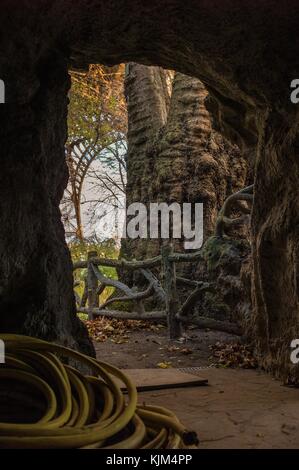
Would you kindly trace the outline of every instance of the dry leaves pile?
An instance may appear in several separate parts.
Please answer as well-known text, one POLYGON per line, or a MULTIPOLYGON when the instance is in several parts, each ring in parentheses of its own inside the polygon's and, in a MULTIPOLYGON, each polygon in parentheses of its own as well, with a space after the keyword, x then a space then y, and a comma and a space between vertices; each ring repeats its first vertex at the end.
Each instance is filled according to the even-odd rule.
POLYGON ((212 355, 210 358, 215 366, 220 367, 231 368, 235 368, 254 369, 258 367, 257 361, 252 352, 250 348, 246 345, 238 343, 227 344, 227 343, 218 342, 209 348, 212 350, 212 355))
POLYGON ((95 341, 100 342, 104 342, 108 340, 108 339, 116 344, 123 344, 129 342, 129 337, 128 333, 131 331, 142 330, 156 332, 166 327, 160 324, 154 324, 151 322, 140 320, 127 320, 111 319, 104 317, 99 317, 94 320, 85 320, 84 322, 87 328, 89 334, 91 338, 95 341))

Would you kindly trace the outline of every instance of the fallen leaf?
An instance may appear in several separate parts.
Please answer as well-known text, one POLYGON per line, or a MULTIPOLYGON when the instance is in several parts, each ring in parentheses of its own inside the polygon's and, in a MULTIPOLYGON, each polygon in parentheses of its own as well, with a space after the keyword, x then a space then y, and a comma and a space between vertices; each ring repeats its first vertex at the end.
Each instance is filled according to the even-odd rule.
POLYGON ((185 355, 189 355, 192 354, 193 351, 189 348, 182 348, 180 352, 185 355))
POLYGON ((161 362, 157 364, 157 368, 158 367, 162 369, 172 368, 170 367, 172 367, 172 363, 170 362, 164 361, 166 362, 161 362))
POLYGON ((180 348, 176 346, 168 346, 167 349, 168 352, 171 352, 180 351, 180 348))

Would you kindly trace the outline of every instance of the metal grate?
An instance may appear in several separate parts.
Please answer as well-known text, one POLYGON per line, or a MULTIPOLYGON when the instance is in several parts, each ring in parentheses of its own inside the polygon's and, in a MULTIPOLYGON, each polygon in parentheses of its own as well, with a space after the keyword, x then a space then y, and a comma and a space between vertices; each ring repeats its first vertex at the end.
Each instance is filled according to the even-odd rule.
POLYGON ((205 366, 201 367, 191 367, 179 368, 178 370, 182 372, 187 373, 192 375, 196 375, 200 376, 202 375, 202 371, 208 369, 212 367, 213 366, 205 366))

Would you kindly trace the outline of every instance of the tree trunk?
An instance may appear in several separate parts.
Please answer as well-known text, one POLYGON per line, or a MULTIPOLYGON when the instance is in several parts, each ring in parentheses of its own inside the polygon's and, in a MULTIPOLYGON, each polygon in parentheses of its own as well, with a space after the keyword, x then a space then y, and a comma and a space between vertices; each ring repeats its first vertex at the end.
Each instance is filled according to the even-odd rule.
MULTIPOLYGON (((167 84, 167 72, 159 67, 149 67, 133 63, 129 63, 126 68, 125 93, 127 102, 128 116, 128 146, 126 200, 127 206, 134 202, 138 202, 149 203, 148 187, 151 182, 152 175, 149 172, 147 164, 147 150, 149 145, 154 139, 156 135, 166 123, 169 105, 170 96, 167 84)), ((121 247, 121 256, 125 258, 130 259, 137 257, 142 260, 143 252, 149 243, 145 240, 137 240, 123 239, 121 247)))
MULTIPOLYGON (((161 75, 161 68, 141 66, 133 64, 126 82, 126 93, 128 101, 128 117, 129 127, 128 142, 129 146, 128 165, 127 203, 138 201, 148 206, 150 202, 204 203, 204 239, 208 238, 214 230, 217 214, 227 196, 244 185, 247 174, 247 163, 236 146, 231 145, 218 133, 212 130, 211 119, 204 103, 208 93, 200 80, 175 72, 169 106, 162 86, 156 86, 153 80, 145 81, 144 76, 161 75), (144 94, 143 90, 144 82, 147 86, 144 94)), ((144 239, 132 240, 128 239, 122 242, 122 256, 133 257, 140 259, 154 256, 158 254, 162 245, 162 240, 144 239)), ((176 249, 180 251, 184 249, 182 240, 175 242, 176 249)))
POLYGON ((153 157, 155 161, 155 170, 151 179, 153 196, 158 200, 164 200, 170 203, 174 201, 179 202, 203 203, 204 215, 204 240, 213 233, 218 212, 227 196, 238 188, 243 187, 247 172, 247 162, 240 156, 240 151, 229 143, 218 133, 212 130, 211 119, 205 105, 207 91, 200 80, 176 72, 174 79, 172 94, 167 123, 162 138, 158 140, 158 150, 157 155, 153 157))

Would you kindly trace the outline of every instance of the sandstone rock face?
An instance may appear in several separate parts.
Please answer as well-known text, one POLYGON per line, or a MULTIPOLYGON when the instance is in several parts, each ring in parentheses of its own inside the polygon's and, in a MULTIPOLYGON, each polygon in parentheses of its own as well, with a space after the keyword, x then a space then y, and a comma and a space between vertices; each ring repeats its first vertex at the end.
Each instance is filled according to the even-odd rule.
POLYGON ((0 74, 7 87, 7 103, 1 110, 1 229, 0 252, 1 292, 1 323, 11 315, 14 322, 25 320, 31 304, 36 313, 42 309, 64 315, 68 324, 73 307, 69 258, 64 244, 58 206, 65 179, 65 166, 62 148, 65 138, 65 111, 62 107, 66 93, 65 62, 85 66, 89 63, 113 64, 128 61, 160 66, 198 77, 207 86, 211 96, 215 122, 232 139, 240 145, 254 147, 256 155, 255 196, 252 225, 253 235, 253 293, 256 334, 261 363, 282 375, 299 376, 298 368, 289 363, 289 340, 299 336, 298 238, 299 221, 298 107, 290 102, 290 82, 297 77, 299 67, 298 38, 299 4, 294 0, 282 2, 254 0, 250 2, 203 0, 172 0, 144 2, 137 0, 84 0, 72 1, 46 0, 42 2, 12 1, 4 0, 1 4, 1 45, 0 74), (25 278, 30 285, 32 294, 24 300, 25 310, 21 300, 25 278), (55 84, 52 88, 46 85, 50 72, 54 70, 55 84), (34 255, 38 250, 41 254, 43 262, 34 255), (41 234, 41 227, 47 228, 45 236, 41 234), (56 86, 63 81, 59 92, 56 86))
POLYGON ((66 134, 67 96, 69 81, 66 62, 58 56, 40 69, 38 74, 39 88, 33 94, 29 103, 4 105, 1 109, 3 123, 1 128, 2 144, 2 159, 0 208, 2 225, 0 248, 1 263, 0 286, 0 319, 1 331, 26 334, 57 341, 63 344, 92 353, 92 349, 86 331, 76 315, 73 296, 71 260, 64 239, 64 232, 58 208, 68 177, 64 156, 64 143, 66 134))

